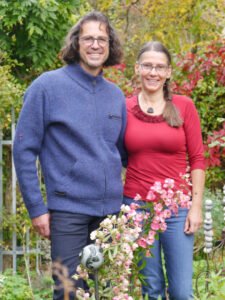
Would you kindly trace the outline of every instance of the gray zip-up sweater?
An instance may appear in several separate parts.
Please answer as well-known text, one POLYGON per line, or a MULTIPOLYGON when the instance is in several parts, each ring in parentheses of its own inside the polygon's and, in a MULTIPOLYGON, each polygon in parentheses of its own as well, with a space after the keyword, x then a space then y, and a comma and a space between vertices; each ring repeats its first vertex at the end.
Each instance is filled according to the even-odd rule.
POLYGON ((69 65, 59 69, 44 73, 33 82, 25 93, 25 100, 17 126, 13 150, 15 166, 22 195, 31 218, 39 216, 51 210, 65 211, 96 216, 103 216, 120 211, 122 199, 121 160, 119 149, 123 152, 123 137, 125 129, 126 119, 125 101, 121 90, 112 83, 107 81, 100 75, 95 77, 87 73, 78 65, 69 65), (36 165, 37 156, 40 160, 47 193, 47 207, 44 203, 39 184, 36 165))

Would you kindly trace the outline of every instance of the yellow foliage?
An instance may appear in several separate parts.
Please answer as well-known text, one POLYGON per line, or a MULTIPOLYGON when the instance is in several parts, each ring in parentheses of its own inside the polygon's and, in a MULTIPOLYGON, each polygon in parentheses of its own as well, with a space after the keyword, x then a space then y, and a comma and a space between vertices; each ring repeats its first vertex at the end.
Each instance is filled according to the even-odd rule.
POLYGON ((79 13, 73 14, 71 16, 71 20, 73 24, 76 24, 82 16, 84 16, 87 12, 92 10, 93 8, 90 3, 87 2, 89 1, 85 1, 82 5, 80 5, 79 9, 79 13))
POLYGON ((47 1, 45 0, 39 0, 39 3, 44 9, 47 5, 47 1))
MULTIPOLYGON (((8 128, 11 122, 11 111, 12 107, 15 107, 17 113, 20 107, 22 94, 22 87, 16 82, 14 77, 11 75, 10 71, 10 67, 6 65, 2 66, 0 65, 0 102, 1 103, 0 110, 0 129, 3 129, 8 128)), ((0 62, 4 59, 2 55, 2 53, 0 53, 0 62)))
POLYGON ((124 44, 126 60, 133 61, 136 54, 141 45, 150 40, 157 39, 164 43, 173 52, 178 53, 193 49, 199 44, 208 40, 212 40, 219 36, 225 26, 225 0, 185 0, 181 1, 173 0, 113 0, 108 1, 102 0, 95 1, 93 0, 89 2, 93 8, 97 9, 107 14, 110 18, 114 26, 120 31, 120 35, 124 44))

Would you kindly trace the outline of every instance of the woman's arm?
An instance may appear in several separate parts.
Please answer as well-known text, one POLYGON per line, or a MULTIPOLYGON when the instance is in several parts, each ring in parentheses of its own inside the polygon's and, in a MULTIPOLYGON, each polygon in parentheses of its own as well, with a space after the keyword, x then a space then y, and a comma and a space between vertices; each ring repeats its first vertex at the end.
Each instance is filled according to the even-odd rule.
POLYGON ((205 167, 204 150, 202 138, 201 128, 199 116, 196 108, 192 100, 186 101, 186 107, 184 117, 184 129, 186 137, 187 150, 191 172, 192 188, 192 205, 187 216, 185 224, 184 233, 191 234, 197 231, 200 227, 202 223, 202 203, 204 187, 205 179, 205 167))
POLYGON ((192 182, 192 205, 188 213, 185 224, 184 232, 187 234, 191 234, 196 232, 200 227, 202 223, 202 202, 204 189, 205 179, 205 174, 204 170, 200 169, 194 169, 196 170, 192 170, 191 174, 192 182))

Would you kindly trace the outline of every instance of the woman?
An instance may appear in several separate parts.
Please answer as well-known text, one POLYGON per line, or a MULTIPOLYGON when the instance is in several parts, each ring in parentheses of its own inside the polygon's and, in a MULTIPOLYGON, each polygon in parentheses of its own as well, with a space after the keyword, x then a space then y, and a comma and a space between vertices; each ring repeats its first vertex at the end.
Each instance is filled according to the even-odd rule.
POLYGON ((125 143, 128 154, 128 161, 124 193, 124 204, 130 204, 136 194, 140 194, 142 199, 145 200, 150 187, 156 181, 163 181, 167 178, 174 179, 177 190, 182 183, 181 174, 185 174, 188 165, 190 165, 192 185, 192 205, 189 211, 180 208, 178 217, 174 216, 167 220, 167 229, 164 233, 160 233, 152 249, 153 257, 146 258, 146 265, 142 271, 145 276, 146 285, 142 288, 144 298, 147 294, 149 299, 156 299, 160 296, 165 300, 165 282, 162 265, 161 250, 163 250, 168 281, 168 292, 170 299, 185 300, 192 298, 192 283, 193 235, 199 228, 202 222, 202 200, 204 185, 204 163, 203 148, 199 118, 192 100, 184 96, 170 94, 169 83, 172 71, 171 66, 171 57, 167 49, 161 43, 153 41, 145 44, 139 53, 137 62, 135 66, 135 73, 139 76, 141 84, 141 90, 139 94, 127 100, 128 123, 125 136, 125 143))

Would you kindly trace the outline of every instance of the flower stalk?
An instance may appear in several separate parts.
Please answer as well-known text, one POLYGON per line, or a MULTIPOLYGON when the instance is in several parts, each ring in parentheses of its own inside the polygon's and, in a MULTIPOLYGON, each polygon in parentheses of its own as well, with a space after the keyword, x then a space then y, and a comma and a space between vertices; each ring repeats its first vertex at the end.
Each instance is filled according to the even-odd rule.
POLYGON ((186 208, 190 208, 190 194, 187 175, 184 179, 184 184, 182 188, 177 190, 173 179, 167 179, 163 182, 155 182, 153 186, 149 189, 146 199, 141 199, 140 195, 136 195, 134 202, 130 206, 122 205, 119 216, 113 215, 109 216, 102 221, 99 228, 91 233, 91 239, 95 245, 89 245, 89 247, 99 247, 103 253, 104 263, 98 268, 98 295, 97 297, 93 282, 89 275, 90 269, 93 273, 94 267, 92 270, 85 265, 88 259, 82 259, 83 264, 78 267, 76 277, 84 279, 90 287, 89 293, 78 288, 75 296, 79 299, 93 299, 132 300, 141 298, 140 288, 135 288, 140 285, 144 280, 140 272, 140 261, 143 256, 151 256, 151 249, 158 234, 166 230, 167 226, 166 219, 171 217, 172 214, 178 215, 179 207, 186 208))

